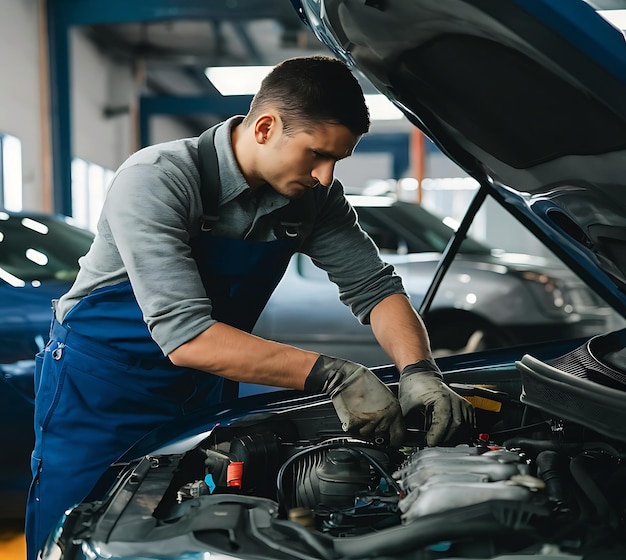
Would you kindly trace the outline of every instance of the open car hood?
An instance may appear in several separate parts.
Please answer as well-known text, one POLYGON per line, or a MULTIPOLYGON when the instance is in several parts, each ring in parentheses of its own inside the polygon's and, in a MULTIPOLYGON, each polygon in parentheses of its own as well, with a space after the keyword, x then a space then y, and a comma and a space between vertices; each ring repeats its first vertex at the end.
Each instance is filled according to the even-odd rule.
POLYGON ((418 126, 433 142, 534 233, 623 315, 626 308, 626 47, 624 35, 581 0, 555 2, 548 0, 393 0, 304 0, 295 6, 303 19, 332 52, 362 73, 418 126))

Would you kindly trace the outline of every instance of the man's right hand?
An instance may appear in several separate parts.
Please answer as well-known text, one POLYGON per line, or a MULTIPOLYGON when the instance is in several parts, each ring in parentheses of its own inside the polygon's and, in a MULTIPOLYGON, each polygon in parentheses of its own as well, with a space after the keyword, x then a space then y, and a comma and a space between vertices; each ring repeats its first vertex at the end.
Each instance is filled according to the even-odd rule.
POLYGON ((405 426, 400 404, 394 395, 374 373, 362 365, 342 359, 320 355, 310 372, 305 382, 305 391, 318 393, 323 392, 330 396, 344 431, 370 439, 379 436, 387 438, 391 446, 398 446, 402 443, 405 433, 405 426))

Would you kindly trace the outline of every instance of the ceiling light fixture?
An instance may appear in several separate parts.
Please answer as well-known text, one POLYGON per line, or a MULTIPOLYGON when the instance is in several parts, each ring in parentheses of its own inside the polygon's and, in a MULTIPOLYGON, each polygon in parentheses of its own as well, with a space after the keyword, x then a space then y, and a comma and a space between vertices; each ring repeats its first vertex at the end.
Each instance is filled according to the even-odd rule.
POLYGON ((399 120, 404 118, 403 114, 391 101, 381 94, 369 94, 364 96, 369 110, 371 120, 375 121, 392 120, 399 120))
POLYGON ((240 95, 252 95, 256 93, 263 79, 271 70, 272 66, 237 66, 233 67, 209 67, 205 69, 205 74, 209 80, 223 96, 240 95))
POLYGON ((610 23, 622 31, 626 30, 626 9, 616 9, 612 10, 599 10, 597 13, 600 15, 610 23))

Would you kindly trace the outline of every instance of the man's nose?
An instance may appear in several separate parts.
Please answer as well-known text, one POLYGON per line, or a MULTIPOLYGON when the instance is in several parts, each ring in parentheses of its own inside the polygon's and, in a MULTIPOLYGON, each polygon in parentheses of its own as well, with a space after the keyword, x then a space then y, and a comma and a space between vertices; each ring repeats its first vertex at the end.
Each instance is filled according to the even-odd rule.
POLYGON ((327 187, 331 185, 334 177, 334 173, 335 161, 326 161, 318 164, 313 170, 311 174, 313 178, 317 180, 321 185, 327 187))

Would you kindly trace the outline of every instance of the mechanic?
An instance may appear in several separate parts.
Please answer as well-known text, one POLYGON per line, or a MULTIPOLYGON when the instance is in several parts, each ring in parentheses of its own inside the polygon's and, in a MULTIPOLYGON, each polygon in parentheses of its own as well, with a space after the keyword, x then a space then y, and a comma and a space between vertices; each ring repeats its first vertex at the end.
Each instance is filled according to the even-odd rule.
POLYGON ((460 425, 473 424, 473 407, 446 386, 431 354, 427 333, 393 268, 381 261, 377 248, 361 228, 339 182, 333 178, 335 163, 351 154, 370 123, 363 92, 346 64, 329 56, 292 58, 276 66, 263 82, 246 116, 236 116, 207 130, 200 136, 150 146, 130 156, 119 168, 110 185, 91 249, 80 261, 80 270, 71 290, 53 303, 54 313, 49 342, 37 356, 35 420, 36 441, 32 459, 33 480, 27 509, 26 530, 29 560, 33 560, 43 541, 65 510, 82 500, 108 466, 142 436, 166 421, 227 398, 236 398, 236 381, 329 394, 344 430, 365 439, 384 435, 393 446, 401 444, 405 433, 404 416, 414 410, 431 411, 432 423, 426 438, 429 445, 444 443, 460 425), (401 372, 398 398, 366 366, 263 339, 249 334, 295 251, 305 253, 338 285, 340 298, 363 324, 370 323, 376 338, 401 372))

